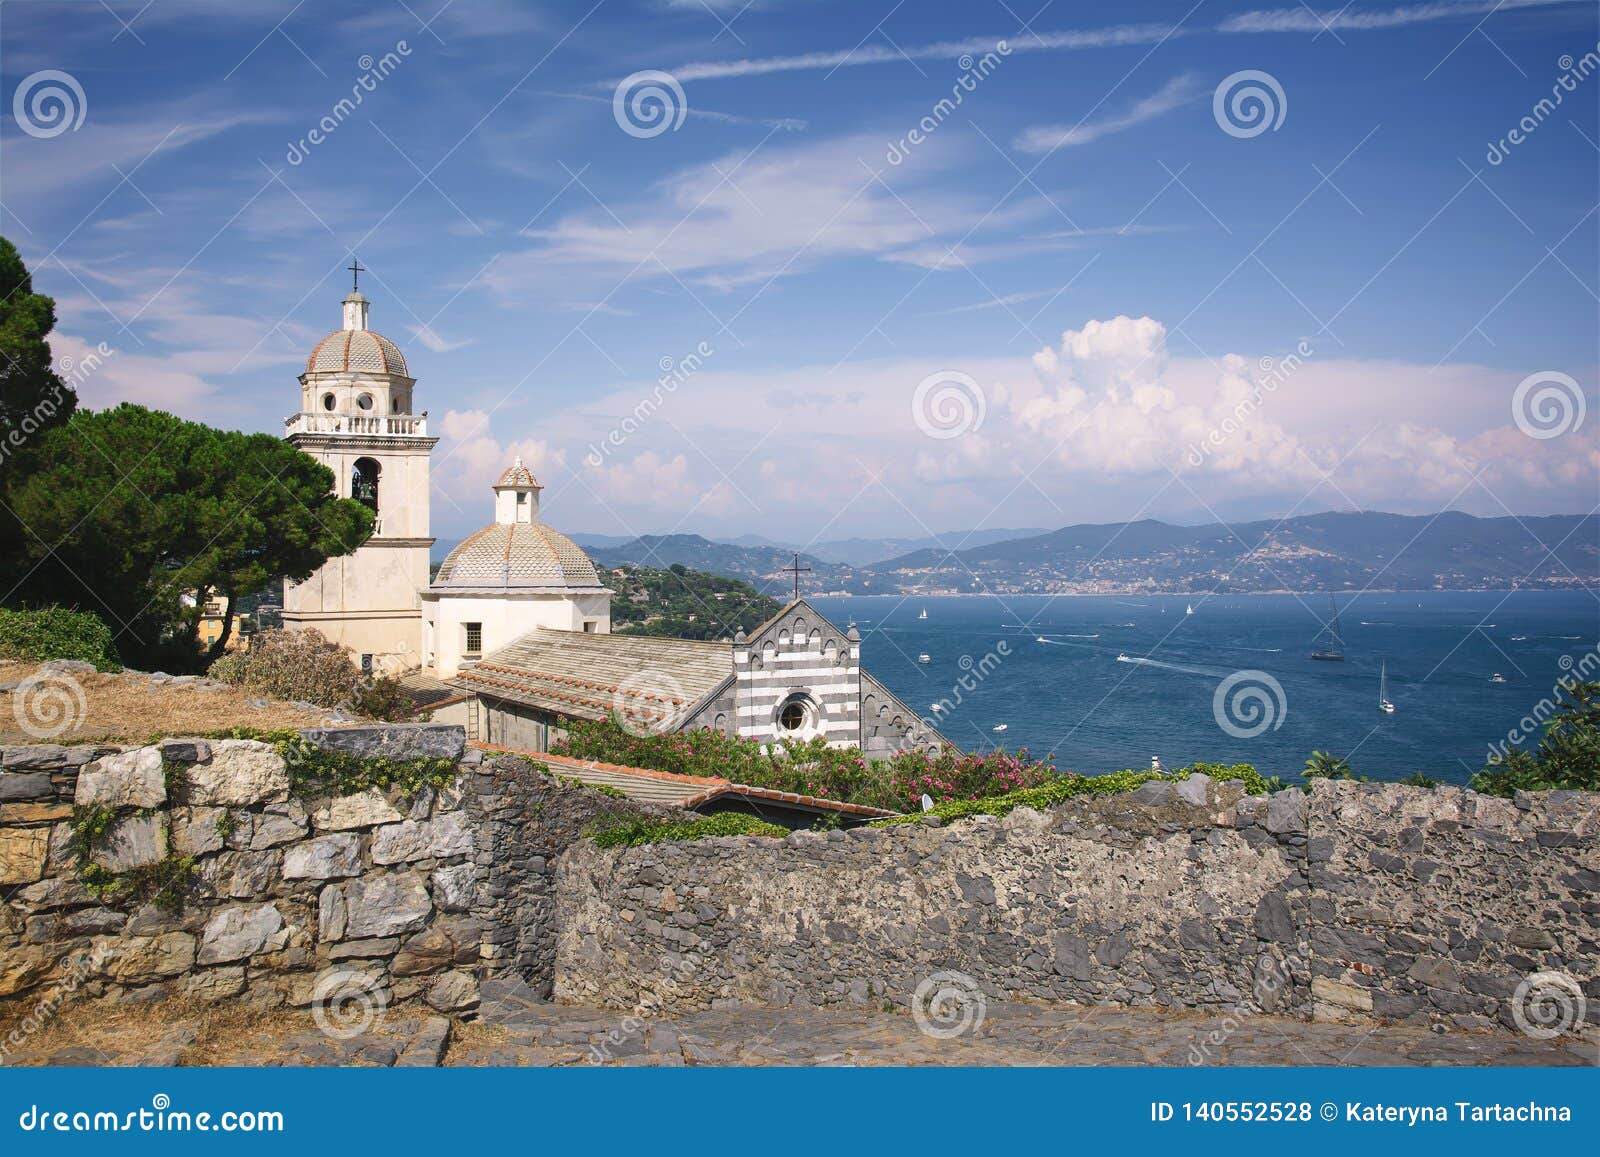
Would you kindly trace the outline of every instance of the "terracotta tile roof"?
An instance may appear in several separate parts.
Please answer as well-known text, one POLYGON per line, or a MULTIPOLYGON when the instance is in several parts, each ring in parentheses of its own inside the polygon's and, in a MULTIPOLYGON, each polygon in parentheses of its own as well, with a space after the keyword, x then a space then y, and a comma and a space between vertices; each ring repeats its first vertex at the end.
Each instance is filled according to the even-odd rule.
POLYGON ((736 783, 723 778, 688 776, 543 753, 536 753, 473 742, 469 746, 486 751, 500 751, 523 756, 533 761, 545 764, 554 772, 589 784, 613 787, 642 802, 663 803, 689 810, 728 795, 868 818, 886 818, 899 813, 866 806, 736 783))
POLYGON ((733 676, 732 650, 729 644, 645 636, 628 636, 538 628, 446 681, 452 688, 579 718, 601 720, 618 708, 648 724, 680 716, 733 676))

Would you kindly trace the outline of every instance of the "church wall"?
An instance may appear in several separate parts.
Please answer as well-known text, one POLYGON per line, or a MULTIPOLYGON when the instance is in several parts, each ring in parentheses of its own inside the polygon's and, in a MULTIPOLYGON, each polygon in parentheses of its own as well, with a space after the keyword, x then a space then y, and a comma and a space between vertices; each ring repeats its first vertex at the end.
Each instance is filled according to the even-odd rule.
POLYGON ((1134 792, 940 825, 932 816, 908 825, 762 838, 725 838, 609 850, 580 842, 563 859, 558 875, 557 999, 623 1008, 660 1000, 668 1013, 727 1004, 907 1006, 917 994, 959 983, 968 995, 1284 1015, 1326 1021, 1400 1020, 1467 1030, 1513 1025, 1514 994, 1535 971, 1566 973, 1592 997, 1600 992, 1600 914, 1594 903, 1600 793, 1549 792, 1501 800, 1459 789, 1317 781, 1311 790, 1241 798, 1242 787, 1196 777, 1181 784, 1148 783, 1134 792), (661 986, 664 959, 677 983, 661 986))
POLYGON ((433 664, 439 678, 450 678, 463 664, 502 649, 536 628, 582 631, 585 620, 594 620, 598 633, 609 633, 609 604, 607 595, 532 594, 496 592, 474 595, 442 591, 429 593, 427 616, 435 625, 433 637, 433 664), (469 659, 465 652, 465 623, 482 623, 482 651, 469 659))
POLYGON ((484 699, 481 703, 478 730, 482 733, 471 736, 474 740, 522 751, 544 752, 567 735, 561 717, 529 706, 503 701, 484 699))
POLYGON ((805 607, 800 605, 743 644, 735 644, 734 656, 737 679, 736 724, 741 736, 769 742, 789 736, 804 739, 821 734, 831 746, 857 746, 860 733, 860 688, 859 644, 805 607), (792 701, 804 702, 808 715, 807 726, 797 732, 784 731, 776 721, 784 705, 792 701))
POLYGON ((936 750, 944 743, 933 727, 864 671, 861 680, 861 707, 862 747, 870 758, 888 758, 907 750, 923 749, 936 750))
POLYGON ((730 684, 728 688, 698 711, 684 720, 678 730, 712 729, 731 736, 737 734, 737 709, 738 701, 736 684, 730 684))

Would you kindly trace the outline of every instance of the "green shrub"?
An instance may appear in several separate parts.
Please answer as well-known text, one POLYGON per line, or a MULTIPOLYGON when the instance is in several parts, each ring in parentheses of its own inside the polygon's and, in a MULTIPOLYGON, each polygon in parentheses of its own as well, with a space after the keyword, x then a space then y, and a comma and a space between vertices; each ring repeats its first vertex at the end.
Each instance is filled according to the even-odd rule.
POLYGON ((887 759, 867 759, 859 749, 830 748, 822 738, 771 745, 706 729, 636 737, 609 718, 599 722, 573 722, 565 738, 555 745, 552 753, 682 775, 724 778, 738 783, 897 811, 916 810, 924 793, 937 801, 982 798, 1041 784, 1058 774, 1050 762, 1031 760, 1026 751, 963 755, 949 750, 934 754, 919 750, 904 752, 887 759))
POLYGON ((1305 779, 1328 779, 1352 781, 1358 779, 1352 771, 1347 759, 1319 750, 1314 750, 1306 762, 1302 774, 1305 779))
POLYGON ((280 699, 297 700, 331 708, 340 707, 367 718, 402 721, 411 717, 412 703, 392 677, 363 675, 350 651, 329 641, 315 629, 293 630, 274 629, 258 633, 247 651, 227 653, 212 664, 208 674, 214 679, 280 699))
POLYGON ((39 610, 0 610, 0 658, 40 662, 53 659, 67 659, 93 663, 101 671, 116 671, 121 669, 110 628, 95 615, 61 608, 46 608, 39 610))
POLYGON ((947 822, 975 815, 1002 816, 1021 806, 1041 810, 1078 796, 1116 794, 1132 790, 1145 783, 1157 780, 1181 781, 1199 771, 1219 780, 1236 780, 1243 783, 1248 794, 1262 794, 1281 786, 1273 779, 1262 777, 1252 765, 1244 764, 1230 766, 1197 764, 1170 775, 1149 771, 1125 770, 1101 775, 1081 776, 1067 771, 1044 784, 993 797, 974 800, 955 800, 937 805, 925 813, 904 815, 878 821, 872 826, 887 826, 917 822, 923 814, 936 816, 947 822))
POLYGON ((1600 682, 1582 682, 1567 676, 1554 711, 1545 722, 1543 734, 1535 750, 1513 749, 1472 776, 1471 788, 1484 793, 1510 798, 1518 791, 1540 791, 1564 789, 1600 791, 1600 682))
POLYGON ((94 863, 85 863, 78 874, 85 888, 103 904, 131 908, 148 903, 170 913, 182 913, 194 886, 196 867, 195 858, 187 856, 169 856, 164 860, 119 874, 94 863))
POLYGON ((589 833, 599 847, 631 847, 666 841, 689 841, 718 836, 757 836, 779 838, 789 835, 786 829, 742 813, 724 812, 685 822, 656 820, 640 817, 612 818, 599 822, 589 833))

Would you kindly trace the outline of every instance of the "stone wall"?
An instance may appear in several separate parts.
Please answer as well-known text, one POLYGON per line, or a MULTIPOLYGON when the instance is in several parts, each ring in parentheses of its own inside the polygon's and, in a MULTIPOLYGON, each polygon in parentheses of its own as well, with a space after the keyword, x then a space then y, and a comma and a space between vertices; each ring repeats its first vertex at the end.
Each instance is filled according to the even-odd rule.
POLYGON ((1509 996, 1531 971, 1566 971, 1600 1000, 1600 905, 1596 899, 1600 797, 1557 792, 1505 802, 1466 791, 1328 782, 1263 798, 1242 797, 1238 786, 1195 777, 1181 784, 1152 783, 1119 797, 1084 797, 1044 812, 1021 808, 1003 818, 791 835, 784 840, 720 839, 607 851, 581 842, 563 859, 558 878, 557 998, 622 1007, 702 1008, 726 1003, 907 1005, 919 986, 939 972, 961 972, 990 996, 1184 1008, 1227 1008, 1324 1019, 1396 1018, 1476 1027, 1510 1019, 1509 996))
POLYGON ((466 1012, 477 1004, 479 979, 514 969, 548 986, 553 950, 549 877, 553 860, 596 814, 639 808, 551 777, 522 759, 465 751, 459 726, 414 725, 303 731, 301 735, 323 749, 387 758, 444 757, 460 765, 454 783, 404 798, 394 789, 311 799, 292 798, 290 770, 272 745, 246 740, 173 740, 138 748, 36 746, 0 748, 0 1001, 27 1002, 64 989, 127 999, 236 997, 272 1006, 360 1000, 388 1003, 419 999, 444 1012, 466 1012), (192 871, 166 888, 164 904, 95 893, 94 885, 166 872, 182 859, 192 860, 192 871), (86 865, 71 821, 75 807, 116 810, 113 824, 90 842, 86 865))

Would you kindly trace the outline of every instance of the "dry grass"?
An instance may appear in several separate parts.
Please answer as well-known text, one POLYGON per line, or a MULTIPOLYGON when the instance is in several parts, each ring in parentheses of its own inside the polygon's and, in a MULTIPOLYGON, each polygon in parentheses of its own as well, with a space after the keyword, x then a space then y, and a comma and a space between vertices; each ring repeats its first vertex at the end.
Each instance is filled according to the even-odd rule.
MULTIPOLYGON (((0 744, 115 742, 144 743, 154 736, 180 735, 238 727, 269 730, 321 725, 326 713, 304 711, 276 701, 265 707, 249 707, 249 701, 263 698, 259 692, 233 688, 205 691, 190 687, 153 684, 142 677, 94 672, 70 675, 82 697, 63 681, 37 691, 54 690, 56 707, 70 707, 74 724, 46 741, 22 729, 21 719, 30 717, 12 693, 0 693, 0 744)), ((36 664, 0 660, 0 683, 21 680, 36 672, 36 664)), ((33 718, 49 725, 49 731, 64 717, 42 713, 53 704, 41 696, 28 702, 33 718)))
MULTIPOLYGON (((146 1003, 134 1003, 105 1000, 81 1000, 67 1004, 17 1047, 19 1063, 40 1063, 51 1054, 63 1048, 90 1048, 127 1062, 155 1047, 173 1029, 187 1026, 195 1029, 195 1041, 183 1049, 180 1060, 186 1065, 223 1065, 272 1052, 268 1046, 272 1038, 315 1027, 306 1012, 268 1011, 230 1002, 211 1005, 170 1000, 146 1003)), ((32 1009, 31 1005, 7 1010, 0 1018, 0 1040, 4 1040, 32 1009)))
POLYGON ((468 1021, 458 1021, 454 1024, 450 1045, 452 1052, 458 1048, 466 1051, 491 1048, 504 1044, 509 1038, 509 1033, 504 1026, 486 1023, 479 1018, 468 1021))

